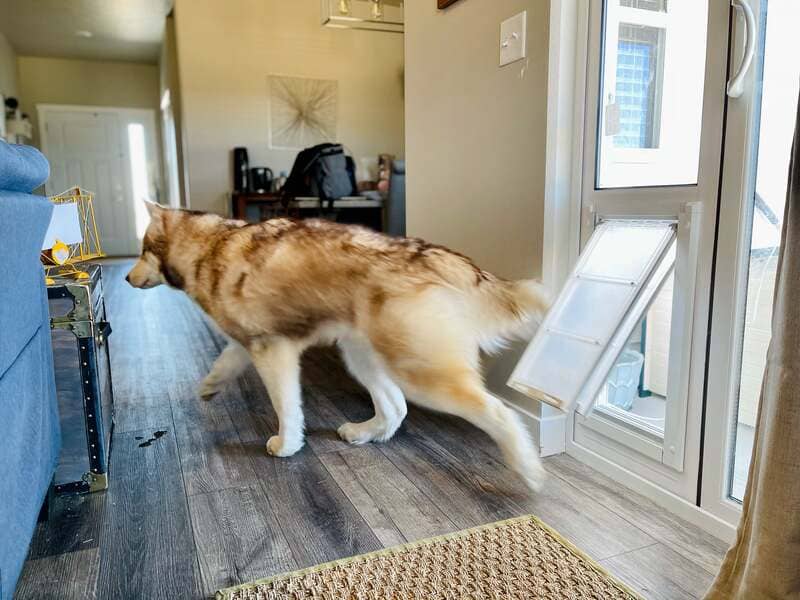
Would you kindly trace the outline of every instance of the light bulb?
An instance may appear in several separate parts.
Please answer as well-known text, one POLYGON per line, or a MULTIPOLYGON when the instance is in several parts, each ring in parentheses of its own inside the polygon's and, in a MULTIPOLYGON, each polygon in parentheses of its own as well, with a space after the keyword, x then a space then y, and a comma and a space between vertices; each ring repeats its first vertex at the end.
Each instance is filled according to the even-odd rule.
POLYGON ((338 9, 340 14, 346 15, 350 14, 350 0, 339 0, 338 9))
POLYGON ((383 19, 383 0, 372 0, 373 2, 372 11, 372 15, 373 19, 383 19))

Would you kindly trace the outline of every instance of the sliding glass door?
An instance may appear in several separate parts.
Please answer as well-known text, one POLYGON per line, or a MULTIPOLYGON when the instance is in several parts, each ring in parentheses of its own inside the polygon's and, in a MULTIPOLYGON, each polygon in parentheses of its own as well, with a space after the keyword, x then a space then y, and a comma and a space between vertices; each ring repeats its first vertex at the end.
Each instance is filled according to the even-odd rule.
MULTIPOLYGON (((597 465, 610 463, 694 503, 700 466, 704 371, 696 366, 704 364, 712 273, 711 264, 720 171, 729 37, 729 4, 713 0, 607 0, 590 4, 581 232, 582 247, 589 251, 593 236, 607 224, 630 223, 633 228, 668 222, 676 231, 667 269, 654 276, 655 286, 646 300, 632 305, 618 324, 624 333, 612 361, 589 377, 592 398, 569 417, 567 451, 597 465)), ((603 259, 612 264, 625 264, 648 250, 643 245, 623 243, 603 259)), ((599 304, 592 316, 597 320, 613 318, 599 304)))
MULTIPOLYGON (((758 401, 771 333, 771 314, 786 191, 789 159, 797 110, 798 90, 800 83, 800 37, 796 34, 800 19, 800 3, 795 0, 750 0, 755 22, 753 37, 754 57, 751 72, 744 81, 742 95, 729 101, 721 192, 706 412, 706 441, 703 459, 702 506, 728 520, 738 517, 747 477, 758 410, 758 401)), ((744 27, 736 30, 744 37, 744 27)))
POLYGON ((789 161, 800 82, 800 3, 796 0, 608 0, 588 3, 588 41, 581 187, 581 256, 508 382, 512 388, 568 411, 567 452, 704 522, 711 529, 729 534, 739 518, 758 414, 758 401, 768 348, 789 161), (712 516, 693 510, 696 504, 712 516))

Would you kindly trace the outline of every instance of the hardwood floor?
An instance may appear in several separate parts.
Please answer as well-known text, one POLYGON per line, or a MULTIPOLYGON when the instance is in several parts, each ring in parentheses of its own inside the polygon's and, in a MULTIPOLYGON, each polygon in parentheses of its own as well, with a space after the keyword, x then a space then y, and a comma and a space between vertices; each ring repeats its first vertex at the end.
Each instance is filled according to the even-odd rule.
POLYGON ((406 423, 389 443, 353 447, 339 440, 334 431, 344 420, 361 420, 372 415, 368 396, 348 377, 333 350, 310 351, 303 361, 303 382, 308 433, 307 446, 293 458, 275 459, 266 454, 263 443, 276 429, 276 419, 259 378, 252 368, 213 401, 199 401, 194 389, 225 343, 184 295, 164 287, 142 292, 124 284, 125 264, 106 265, 107 303, 114 331, 110 339, 116 408, 108 490, 97 494, 57 498, 51 520, 39 525, 15 598, 179 599, 213 597, 215 590, 285 571, 519 515, 533 512, 649 599, 699 598, 711 582, 726 545, 566 455, 545 461, 551 475, 543 492, 533 497, 500 461, 499 452, 486 435, 460 420, 411 408, 406 423))

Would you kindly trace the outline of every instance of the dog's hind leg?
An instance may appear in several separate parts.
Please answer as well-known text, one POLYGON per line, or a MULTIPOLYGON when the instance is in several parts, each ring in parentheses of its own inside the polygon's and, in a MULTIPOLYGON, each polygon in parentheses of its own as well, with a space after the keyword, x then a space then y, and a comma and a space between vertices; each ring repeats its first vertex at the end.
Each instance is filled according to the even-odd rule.
POLYGON ((250 363, 250 357, 246 350, 238 343, 231 340, 214 363, 210 371, 201 383, 198 392, 202 400, 209 400, 219 392, 225 384, 239 376, 247 367, 250 363))
POLYGON ((304 419, 302 409, 300 378, 300 357, 302 350, 298 345, 288 340, 275 340, 263 347, 251 349, 252 360, 267 389, 271 401, 279 419, 279 430, 278 435, 271 437, 267 442, 266 448, 269 454, 283 457, 292 455, 302 448, 304 441, 304 419))
POLYGON ((367 389, 371 396, 376 415, 366 421, 359 423, 345 423, 338 430, 339 437, 354 444, 361 444, 373 441, 385 441, 391 438, 399 427, 406 415, 407 409, 405 398, 402 391, 394 382, 380 359, 367 341, 355 338, 345 338, 338 342, 346 365, 351 374, 367 389))
POLYGON ((479 374, 465 363, 462 367, 437 368, 433 366, 427 369, 423 368, 407 374, 409 393, 413 393, 412 400, 422 406, 461 417, 487 433, 499 446, 509 467, 518 473, 532 490, 540 489, 546 474, 539 460, 538 453, 521 421, 515 412, 485 390, 479 374))

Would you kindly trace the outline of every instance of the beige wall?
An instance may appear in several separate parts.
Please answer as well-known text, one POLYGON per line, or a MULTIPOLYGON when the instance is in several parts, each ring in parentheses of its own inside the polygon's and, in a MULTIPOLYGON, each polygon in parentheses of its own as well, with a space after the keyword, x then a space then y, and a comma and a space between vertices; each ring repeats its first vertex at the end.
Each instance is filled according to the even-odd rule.
POLYGON ((17 59, 19 96, 23 111, 30 115, 34 123, 34 146, 39 144, 38 123, 36 109, 36 104, 64 104, 158 109, 159 103, 159 73, 156 65, 123 62, 64 59, 21 56, 17 59))
POLYGON ((461 0, 445 11, 438 11, 434 0, 405 3, 407 202, 407 225, 409 233, 458 249, 474 258, 481 266, 505 277, 539 276, 541 271, 546 121, 548 26, 548 2, 541 0, 461 0), (528 59, 499 68, 499 23, 524 9, 528 11, 528 59))
MULTIPOLYGON (((0 94, 6 97, 17 97, 17 75, 16 54, 4 35, 0 32, 0 94)), ((0 111, 5 110, 1 106, 0 111)))
POLYGON ((358 161, 362 157, 375 157, 383 151, 403 156, 403 106, 402 89, 403 35, 391 33, 323 28, 320 23, 320 4, 315 0, 176 0, 175 15, 191 208, 228 212, 227 196, 232 186, 231 149, 236 146, 247 146, 252 166, 269 166, 276 174, 291 167, 297 151, 269 149, 268 144, 268 75, 273 74, 339 80, 338 139, 352 151, 358 161))
MULTIPOLYGON (((543 0, 461 0, 445 11, 438 11, 434 0, 405 3, 407 212, 407 232, 459 250, 475 259, 483 267, 505 278, 541 277, 543 233, 549 3, 543 0), (528 13, 527 59, 499 68, 499 22, 525 9, 528 13)), ((488 386, 494 392, 538 414, 539 404, 516 393, 504 384, 525 346, 521 342, 498 356, 486 359, 485 369, 488 386)))

